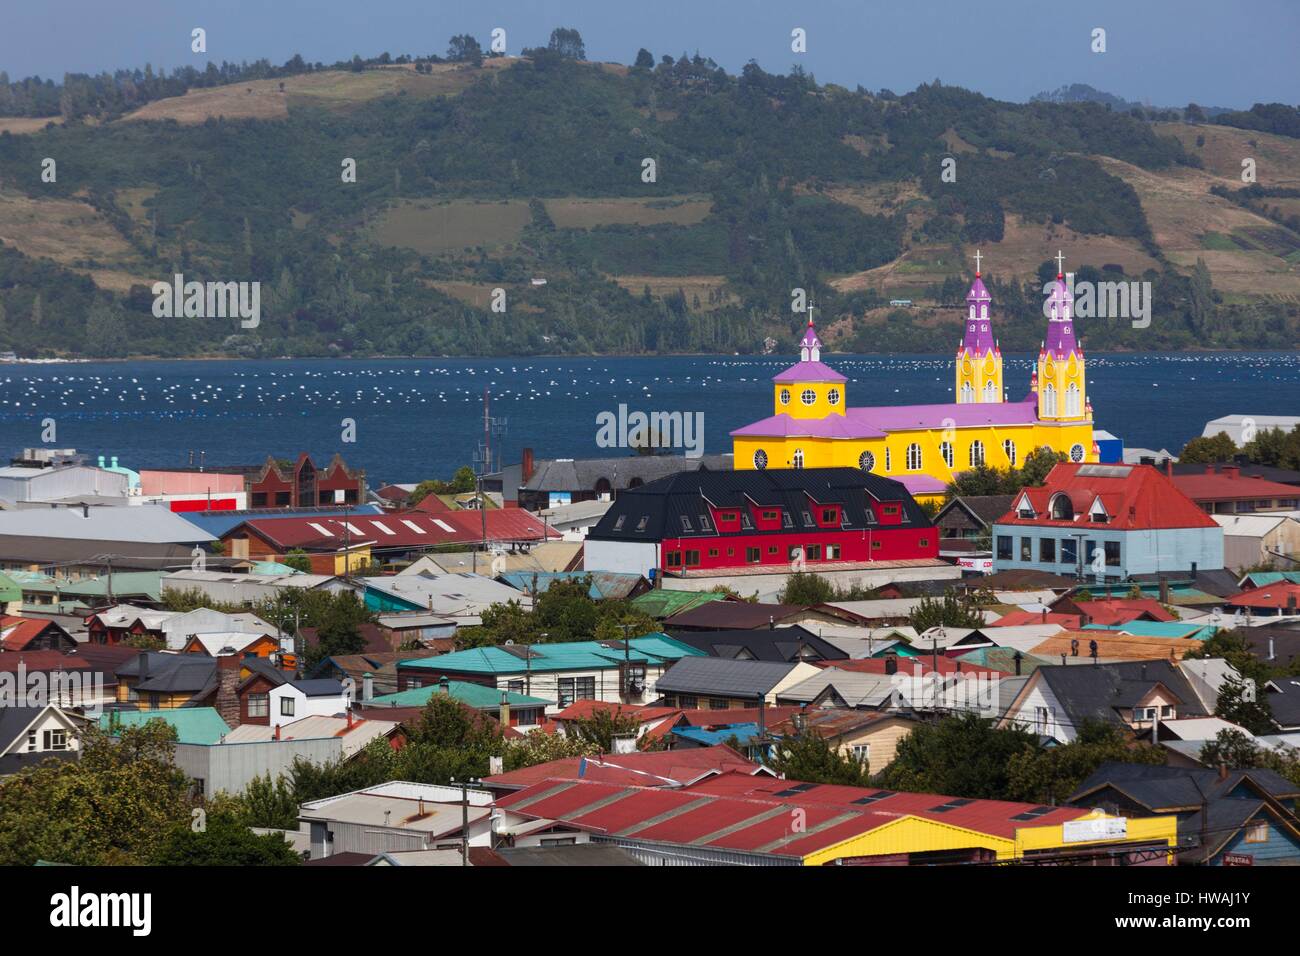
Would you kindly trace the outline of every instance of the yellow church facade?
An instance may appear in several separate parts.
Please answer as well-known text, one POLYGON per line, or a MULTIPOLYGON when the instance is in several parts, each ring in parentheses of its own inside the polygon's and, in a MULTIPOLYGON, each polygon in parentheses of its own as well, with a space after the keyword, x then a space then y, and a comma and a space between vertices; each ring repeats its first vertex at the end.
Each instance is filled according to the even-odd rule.
POLYGON ((811 321, 800 343, 800 361, 774 378, 772 416, 732 432, 735 469, 853 467, 900 480, 918 500, 938 500, 958 474, 982 463, 1002 469, 1021 466, 1029 453, 1042 446, 1061 452, 1074 461, 1097 461, 1091 406, 1086 395, 1086 361, 1073 329, 1072 301, 1065 277, 1060 275, 1049 301, 1050 321, 1026 398, 1008 402, 1003 385, 1002 357, 991 329, 988 293, 978 274, 968 294, 964 336, 955 359, 955 401, 943 404, 854 408, 848 405, 847 378, 820 361, 821 344, 811 321))

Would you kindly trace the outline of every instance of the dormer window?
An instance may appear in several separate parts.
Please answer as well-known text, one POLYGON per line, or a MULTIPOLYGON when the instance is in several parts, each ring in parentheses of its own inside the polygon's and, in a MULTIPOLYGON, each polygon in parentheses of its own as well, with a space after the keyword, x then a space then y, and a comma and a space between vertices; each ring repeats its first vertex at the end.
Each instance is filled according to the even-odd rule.
POLYGON ((1052 497, 1049 507, 1052 520, 1062 521, 1074 521, 1074 514, 1071 499, 1063 493, 1058 493, 1052 497))
POLYGON ((692 532, 693 528, 689 516, 681 515, 680 520, 683 532, 692 532))
POLYGON ((1019 518, 1028 520, 1036 517, 1036 512, 1030 500, 1027 495, 1023 495, 1017 504, 1017 513, 1019 518))
POLYGON ((1089 511, 1089 520, 1095 523, 1107 523, 1109 519, 1109 515, 1099 497, 1094 501, 1089 511))

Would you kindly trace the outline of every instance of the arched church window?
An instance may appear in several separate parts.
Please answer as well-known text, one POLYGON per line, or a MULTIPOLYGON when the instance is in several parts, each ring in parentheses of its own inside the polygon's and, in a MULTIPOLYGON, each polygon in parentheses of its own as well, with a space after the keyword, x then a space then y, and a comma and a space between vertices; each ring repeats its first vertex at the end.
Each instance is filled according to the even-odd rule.
POLYGON ((1003 449, 1011 466, 1014 467, 1017 463, 1017 451, 1015 443, 1010 438, 1003 441, 1003 449))
POLYGON ((941 455, 947 467, 951 469, 954 463, 954 452, 952 443, 947 441, 943 441, 940 446, 941 455))
POLYGON ((983 464, 985 459, 985 452, 983 442, 978 440, 973 440, 970 446, 969 453, 969 464, 973 467, 978 466, 983 464))
POLYGON ((922 466, 922 456, 920 444, 912 443, 906 448, 906 464, 908 470, 917 471, 921 470, 922 466))
POLYGON ((995 382, 987 382, 984 388, 984 402, 997 402, 997 390, 995 382))
POLYGON ((792 466, 796 469, 802 469, 804 466, 804 453, 802 448, 796 448, 793 453, 792 466))
POLYGON ((1045 417, 1053 417, 1057 415, 1057 396, 1055 387, 1051 384, 1047 384, 1043 391, 1043 413, 1045 417))
POLYGON ((1067 416, 1077 416, 1081 413, 1080 390, 1076 383, 1071 383, 1068 388, 1066 394, 1066 412, 1067 416))

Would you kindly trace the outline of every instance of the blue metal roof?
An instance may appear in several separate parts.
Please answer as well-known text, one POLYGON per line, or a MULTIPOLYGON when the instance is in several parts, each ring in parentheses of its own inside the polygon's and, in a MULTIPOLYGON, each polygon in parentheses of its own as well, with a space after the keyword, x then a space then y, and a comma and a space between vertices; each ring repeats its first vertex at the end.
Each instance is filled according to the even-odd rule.
POLYGON ((673 734, 707 746, 722 744, 735 737, 742 746, 759 735, 758 723, 748 722, 721 726, 712 728, 694 727, 677 727, 672 730, 673 734))

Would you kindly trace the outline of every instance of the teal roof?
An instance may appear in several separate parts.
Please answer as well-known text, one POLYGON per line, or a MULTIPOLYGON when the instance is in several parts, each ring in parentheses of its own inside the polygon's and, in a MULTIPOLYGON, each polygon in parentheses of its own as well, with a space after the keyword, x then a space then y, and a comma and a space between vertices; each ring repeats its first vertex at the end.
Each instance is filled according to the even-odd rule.
POLYGON ((678 613, 712 601, 726 600, 726 595, 715 592, 703 592, 677 591, 658 588, 646 592, 632 599, 631 603, 633 607, 654 618, 666 618, 678 613))
POLYGON ((175 729, 179 743, 209 745, 218 743, 231 729, 220 716, 216 709, 206 707, 141 711, 120 711, 100 714, 99 729, 110 730, 113 722, 120 726, 141 726, 151 719, 163 720, 175 729))
POLYGON ((1267 586, 1281 582, 1300 584, 1300 571, 1280 572, 1274 571, 1272 572, 1252 572, 1246 576, 1255 587, 1267 586))
POLYGON ((21 588, 17 582, 11 577, 0 572, 0 603, 5 603, 23 600, 21 588))
MULTIPOLYGON (((450 696, 475 709, 495 711, 500 706, 503 692, 508 704, 513 707, 545 707, 555 702, 470 682, 449 680, 446 688, 450 696)), ((442 686, 437 683, 423 687, 411 689, 375 698, 369 703, 380 706, 424 706, 434 694, 442 692, 442 686)))
MULTIPOLYGON (((107 575, 75 581, 62 580, 36 572, 16 572, 9 572, 9 576, 25 590, 70 597, 83 596, 106 596, 109 584, 107 575)), ((112 576, 112 588, 115 596, 130 595, 146 595, 155 600, 160 600, 160 587, 161 571, 139 571, 135 572, 114 572, 112 576)))
POLYGON ((279 562, 269 561, 260 561, 254 563, 250 571, 251 574, 266 575, 284 575, 302 573, 297 569, 279 562))
MULTIPOLYGON (((596 641, 536 644, 527 646, 532 655, 527 664, 523 656, 524 646, 519 644, 508 650, 501 647, 482 647, 442 655, 398 662, 400 667, 482 674, 522 674, 529 670, 535 673, 574 670, 606 669, 616 667, 625 657, 622 647, 611 647, 596 641)), ((656 663, 674 661, 687 656, 707 656, 704 652, 659 632, 630 640, 632 659, 656 663)))
POLYGON ((1085 626, 1085 630, 1123 631, 1134 636, 1165 638, 1189 638, 1205 640, 1213 636, 1217 628, 1211 625, 1200 626, 1181 622, 1157 622, 1137 620, 1121 624, 1109 625, 1090 624, 1085 626))

